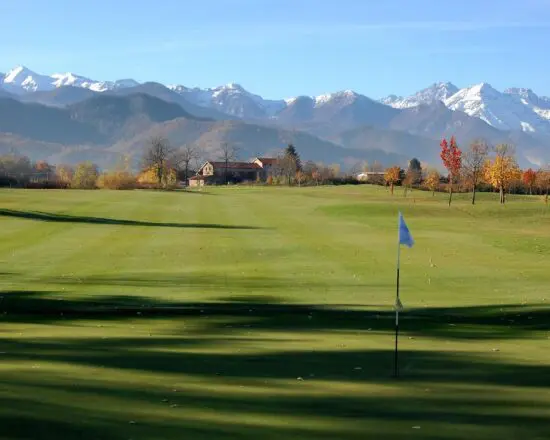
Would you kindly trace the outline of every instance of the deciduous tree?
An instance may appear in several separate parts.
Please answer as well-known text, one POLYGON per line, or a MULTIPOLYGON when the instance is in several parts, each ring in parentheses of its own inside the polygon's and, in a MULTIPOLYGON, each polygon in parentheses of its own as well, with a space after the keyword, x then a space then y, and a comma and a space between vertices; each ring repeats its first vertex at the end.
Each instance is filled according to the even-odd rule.
POLYGON ((510 145, 504 144, 500 144, 495 149, 495 158, 486 162, 484 173, 486 180, 495 188, 499 190, 500 196, 500 203, 504 204, 506 200, 505 197, 505 192, 513 181, 519 179, 521 176, 521 172, 514 157, 514 150, 510 145))
POLYGON ((227 185, 229 182, 229 163, 236 160, 238 155, 238 150, 235 146, 228 143, 224 143, 221 147, 220 159, 224 165, 224 183, 227 185))
POLYGON ((182 171, 184 179, 185 185, 187 185, 189 176, 189 172, 191 167, 191 163, 199 157, 198 153, 196 149, 191 145, 185 145, 174 153, 172 161, 176 168, 182 171))
POLYGON ((56 167, 56 176, 57 180, 62 186, 66 187, 70 185, 73 178, 74 172, 74 168, 70 165, 65 164, 61 164, 56 167))
POLYGON ((536 184, 537 188, 540 192, 540 193, 545 195, 545 203, 548 204, 548 197, 550 189, 550 169, 541 169, 537 171, 536 180, 536 184))
POLYGON ((522 173, 522 180, 525 185, 528 189, 530 194, 532 195, 532 191, 537 179, 537 174, 533 169, 529 168, 522 173))
POLYGON ((384 175, 384 179, 387 185, 389 185, 391 194, 393 195, 394 191, 394 185, 400 181, 401 175, 401 168, 398 166, 394 166, 387 169, 386 170, 384 175))
POLYGON ((453 187, 454 182, 457 178, 459 176, 462 165, 462 153, 457 144, 454 136, 452 136, 449 144, 445 138, 440 142, 441 151, 440 156, 444 165, 448 172, 449 182, 449 199, 448 203, 450 207, 452 201, 453 187))
POLYGON ((299 188, 305 182, 306 176, 304 172, 302 171, 297 171, 296 174, 295 178, 297 183, 298 183, 299 188))
POLYGON ((78 189, 92 189, 96 188, 96 183, 98 179, 99 174, 98 167, 91 162, 87 161, 88 162, 82 162, 77 165, 75 169, 73 177, 71 181, 71 187, 78 189))
POLYGON ((440 175, 438 171, 434 170, 432 170, 428 175, 424 183, 427 188, 432 191, 432 196, 436 195, 435 194, 435 191, 439 188, 440 180, 440 175))
POLYGON ((154 171, 156 177, 158 186, 161 187, 169 169, 168 164, 173 155, 173 151, 167 139, 158 136, 150 139, 147 146, 143 160, 143 166, 144 172, 154 171))
POLYGON ((476 140, 470 144, 469 149, 464 153, 463 168, 464 176, 469 184, 472 186, 472 204, 475 204, 476 198, 476 191, 483 178, 485 163, 487 159, 489 148, 488 144, 483 140, 476 140))

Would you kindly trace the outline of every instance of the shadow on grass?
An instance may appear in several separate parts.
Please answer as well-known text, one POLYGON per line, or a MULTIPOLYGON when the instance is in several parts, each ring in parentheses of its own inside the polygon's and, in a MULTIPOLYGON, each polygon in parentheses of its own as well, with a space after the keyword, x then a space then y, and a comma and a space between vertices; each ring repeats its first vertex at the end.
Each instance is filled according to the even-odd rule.
MULTIPOLYGON (((83 380, 70 383, 57 377, 21 375, 5 375, 0 383, 2 389, 10 391, 11 396, 4 399, 0 417, 3 433, 11 433, 12 438, 27 438, 56 439, 60 438, 99 439, 153 438, 172 439, 290 439, 321 440, 408 439, 464 439, 464 432, 474 432, 476 440, 494 439, 497 432, 500 439, 545 439, 549 422, 541 413, 533 410, 533 403, 527 399, 508 402, 496 396, 481 398, 477 393, 469 396, 427 392, 417 395, 386 396, 362 394, 333 395, 308 393, 307 386, 297 384, 293 393, 246 393, 235 389, 226 392, 186 389, 182 378, 180 391, 174 393, 170 385, 137 387, 118 386, 109 381, 104 382, 83 380), (85 405, 90 400, 103 402, 101 406, 85 405), (56 399, 60 392, 73 402, 56 399), (413 426, 422 427, 421 431, 414 431, 413 426), (125 409, 117 408, 122 403, 125 409)), ((246 388, 255 388, 247 383, 246 388)))
MULTIPOLYGON (((273 296, 232 297, 214 302, 166 302, 131 296, 114 296, 83 300, 54 299, 51 292, 3 292, 1 323, 17 322, 67 325, 66 337, 48 337, 47 330, 39 337, 10 336, 0 339, 3 365, 28 365, 27 370, 18 368, 4 370, 0 379, 0 425, 9 438, 97 438, 298 439, 460 439, 467 432, 474 432, 473 438, 546 438, 548 402, 539 400, 534 411, 533 395, 549 392, 549 366, 514 363, 496 353, 477 354, 431 350, 401 350, 402 379, 391 379, 392 350, 315 346, 309 349, 286 346, 281 338, 272 350, 239 350, 240 344, 255 343, 256 348, 264 346, 266 332, 293 332, 296 341, 312 332, 338 332, 343 343, 351 330, 364 332, 361 337, 369 338, 368 325, 373 331, 390 332, 394 314, 387 310, 346 310, 336 306, 288 304, 273 296), (106 329, 98 329, 95 323, 124 322, 131 317, 132 324, 153 328, 155 318, 169 319, 172 331, 120 337, 106 329), (95 373, 72 377, 62 370, 68 365, 78 369, 91 367, 95 373), (72 325, 91 327, 88 337, 70 335, 72 325), (506 391, 527 390, 512 399, 506 391), (383 386, 386 392, 373 392, 371 386, 383 386), (422 431, 410 429, 418 424, 422 431)), ((515 318, 515 337, 548 328, 549 309, 500 306, 408 311, 402 325, 408 334, 411 329, 428 337, 461 333, 460 326, 452 326, 437 317, 444 316, 482 332, 481 339, 494 332, 501 336, 502 316, 515 318)))
MULTIPOLYGON (((340 331, 382 333, 392 332, 394 325, 394 310, 373 305, 360 307, 341 304, 324 305, 288 303, 275 296, 254 295, 222 298, 216 301, 202 302, 187 301, 177 302, 160 301, 150 297, 105 295, 83 299, 68 299, 65 291, 62 298, 55 297, 56 292, 18 291, 5 291, 0 293, 0 322, 36 322, 49 323, 85 320, 118 320, 139 317, 148 319, 210 317, 221 318, 209 322, 199 330, 204 333, 216 334, 252 328, 256 331, 297 331, 301 332, 340 331), (227 326, 226 321, 231 321, 231 327, 227 326)), ((445 308, 408 308, 402 315, 402 329, 410 335, 451 340, 483 340, 516 338, 532 338, 550 330, 550 307, 545 305, 500 305, 445 308)))
POLYGON ((101 217, 77 216, 62 214, 37 211, 23 211, 0 208, 0 216, 9 217, 48 222, 75 223, 128 226, 162 227, 177 228, 223 229, 248 230, 266 229, 265 228, 252 226, 230 225, 217 224, 195 223, 171 223, 153 222, 129 220, 105 218, 101 217))

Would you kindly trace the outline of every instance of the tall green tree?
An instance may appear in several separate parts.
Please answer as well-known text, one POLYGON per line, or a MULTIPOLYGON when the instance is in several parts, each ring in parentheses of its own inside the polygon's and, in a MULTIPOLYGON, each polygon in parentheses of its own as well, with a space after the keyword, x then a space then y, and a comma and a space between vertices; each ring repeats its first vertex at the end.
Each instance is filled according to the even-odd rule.
POLYGON ((296 149, 293 144, 289 144, 285 150, 285 156, 290 158, 293 160, 295 165, 296 171, 300 171, 302 170, 302 166, 300 157, 296 149))
POLYGON ((409 183, 413 184, 417 184, 421 182, 422 176, 422 167, 420 161, 416 158, 412 158, 409 162, 407 173, 407 175, 409 178, 411 182, 409 183))

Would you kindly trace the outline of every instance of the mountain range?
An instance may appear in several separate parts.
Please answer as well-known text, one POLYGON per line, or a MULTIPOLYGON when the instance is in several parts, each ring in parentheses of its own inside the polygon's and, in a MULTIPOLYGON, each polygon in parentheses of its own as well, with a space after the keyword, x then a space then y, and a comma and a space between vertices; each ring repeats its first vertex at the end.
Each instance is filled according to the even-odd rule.
POLYGON ((550 98, 539 96, 527 88, 511 88, 501 92, 484 83, 461 89, 449 82, 437 83, 408 97, 390 96, 377 101, 349 89, 313 97, 305 96, 276 100, 265 99, 234 83, 207 89, 149 82, 139 83, 131 79, 99 81, 71 73, 42 75, 20 65, 0 77, 0 151, 17 150, 38 159, 72 162, 88 158, 108 167, 122 153, 139 157, 149 136, 162 134, 176 146, 193 143, 205 158, 215 156, 222 143, 229 142, 238 146, 242 156, 274 154, 289 142, 294 142, 305 159, 337 162, 346 166, 365 160, 404 164, 411 156, 435 165, 439 163, 438 148, 440 137, 455 135, 462 145, 478 138, 483 138, 492 143, 507 142, 516 145, 518 160, 522 166, 540 166, 550 161, 550 98))

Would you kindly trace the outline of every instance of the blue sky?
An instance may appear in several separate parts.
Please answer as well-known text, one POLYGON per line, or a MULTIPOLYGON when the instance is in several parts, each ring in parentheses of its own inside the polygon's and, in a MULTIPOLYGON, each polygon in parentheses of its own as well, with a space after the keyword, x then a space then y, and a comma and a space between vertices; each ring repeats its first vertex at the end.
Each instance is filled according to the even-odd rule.
POLYGON ((139 81, 152 80, 189 86, 209 87, 236 81, 251 91, 270 98, 281 98, 304 94, 313 95, 344 89, 352 89, 377 99, 391 93, 407 95, 436 81, 451 81, 460 87, 484 81, 499 89, 512 86, 529 87, 539 94, 550 96, 550 57, 547 52, 550 41, 550 0, 212 0, 157 0, 153 2, 122 0, 96 0, 92 2, 27 0, 23 3, 0 1, 0 26, 3 36, 0 42, 0 72, 22 64, 40 73, 72 72, 102 80, 132 77, 139 81))

